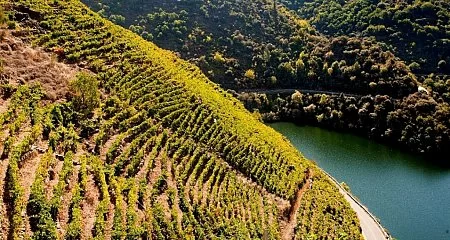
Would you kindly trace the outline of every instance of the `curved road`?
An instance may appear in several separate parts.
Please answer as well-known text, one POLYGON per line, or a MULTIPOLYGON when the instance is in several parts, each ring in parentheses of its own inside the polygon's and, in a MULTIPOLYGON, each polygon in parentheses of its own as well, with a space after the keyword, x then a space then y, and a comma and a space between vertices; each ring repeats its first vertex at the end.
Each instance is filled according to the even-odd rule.
POLYGON ((297 89, 242 89, 238 90, 233 90, 237 93, 250 93, 271 94, 284 94, 293 93, 296 91, 298 91, 302 93, 317 94, 337 95, 341 95, 341 94, 348 97, 362 97, 363 95, 354 94, 341 92, 325 91, 317 90, 297 89))
POLYGON ((376 240, 391 239, 391 237, 381 225, 373 214, 370 213, 367 208, 360 203, 353 195, 345 190, 331 175, 324 171, 324 172, 336 185, 339 189, 339 191, 349 203, 352 208, 356 213, 358 217, 364 238, 367 240, 376 240))

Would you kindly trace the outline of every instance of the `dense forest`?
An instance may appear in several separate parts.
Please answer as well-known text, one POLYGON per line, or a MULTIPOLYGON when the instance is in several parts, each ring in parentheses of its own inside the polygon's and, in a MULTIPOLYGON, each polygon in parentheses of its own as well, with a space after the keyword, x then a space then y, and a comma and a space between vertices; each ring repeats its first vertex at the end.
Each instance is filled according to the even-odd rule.
POLYGON ((438 154, 429 160, 431 160, 441 165, 449 165, 448 160, 442 157, 441 153, 448 153, 449 139, 449 130, 450 109, 448 103, 439 103, 427 94, 419 93, 412 94, 406 98, 399 100, 386 95, 368 96, 355 96, 342 94, 336 95, 302 93, 297 91, 292 94, 283 94, 273 95, 253 93, 247 93, 236 96, 250 109, 258 109, 266 121, 272 121, 287 120, 297 122, 300 118, 302 123, 308 123, 327 128, 354 132, 380 141, 387 144, 399 144, 408 150, 414 149, 416 152, 438 154))
POLYGON ((125 26, 149 40, 164 48, 172 50, 199 66, 206 75, 223 87, 236 90, 251 88, 292 88, 317 89, 360 93, 361 94, 388 94, 398 97, 406 96, 416 90, 415 78, 409 74, 409 69, 392 54, 384 50, 376 43, 369 39, 342 37, 330 39, 321 36, 309 24, 283 6, 271 0, 267 1, 259 0, 242 2, 237 0, 193 1, 150 1, 86 0, 85 2, 106 17, 125 26))
POLYGON ((154 1, 84 0, 88 5, 105 17, 130 29, 145 38, 195 64, 211 79, 230 91, 243 102, 249 110, 259 112, 266 121, 290 121, 355 132, 384 142, 398 145, 415 152, 441 154, 450 151, 447 147, 450 143, 450 123, 449 119, 450 79, 446 74, 448 70, 449 42, 448 21, 449 13, 448 1, 376 1, 372 0, 344 1, 297 1, 293 0, 275 1, 239 1, 235 0, 189 1, 154 1), (302 99, 301 104, 292 103, 292 99, 302 99), (303 97, 296 96, 295 90, 303 97), (331 101, 321 101, 322 97, 331 101))
POLYGON ((439 73, 450 74, 450 2, 446 0, 404 0, 400 1, 380 0, 376 1, 372 0, 343 1, 337 0, 307 0, 303 1, 291 0, 288 5, 292 9, 297 10, 300 16, 308 20, 322 33, 333 36, 348 35, 374 37, 397 55, 407 62, 413 71, 420 74, 439 73))
MULTIPOLYGON (((0 95, 0 235, 10 239, 270 239, 363 239, 358 218, 338 190, 315 164, 305 158, 281 135, 263 124, 238 101, 207 78, 198 67, 122 28, 104 19, 77 0, 2 0, 1 4, 5 11, 0 11, 1 36, 0 47, 1 68, 0 95)), ((399 82, 406 83, 405 91, 410 90, 408 77, 399 82)))

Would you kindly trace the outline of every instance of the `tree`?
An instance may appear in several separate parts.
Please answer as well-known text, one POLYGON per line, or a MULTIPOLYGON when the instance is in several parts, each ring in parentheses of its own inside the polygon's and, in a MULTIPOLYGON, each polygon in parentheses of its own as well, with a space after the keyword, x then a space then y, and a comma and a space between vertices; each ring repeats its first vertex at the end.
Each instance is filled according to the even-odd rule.
POLYGON ((72 101, 74 104, 75 109, 80 111, 85 114, 87 114, 91 112, 99 105, 100 101, 100 94, 98 88, 98 83, 96 78, 94 75, 84 72, 82 72, 77 75, 75 79, 70 82, 70 86, 71 92, 73 96, 72 101))
POLYGON ((252 69, 248 69, 245 73, 244 77, 245 76, 247 78, 254 80, 256 78, 255 71, 252 69))
POLYGON ((215 52, 214 56, 214 60, 219 63, 225 63, 226 61, 226 60, 220 52, 215 52))
POLYGON ((409 68, 413 71, 421 69, 420 68, 420 64, 416 62, 412 62, 409 66, 409 68))
POLYGON ((446 66, 446 61, 444 60, 440 60, 438 63, 438 68, 444 70, 446 66))
POLYGON ((298 91, 296 91, 291 95, 291 99, 293 103, 297 105, 301 105, 303 104, 303 100, 302 99, 303 95, 298 91))

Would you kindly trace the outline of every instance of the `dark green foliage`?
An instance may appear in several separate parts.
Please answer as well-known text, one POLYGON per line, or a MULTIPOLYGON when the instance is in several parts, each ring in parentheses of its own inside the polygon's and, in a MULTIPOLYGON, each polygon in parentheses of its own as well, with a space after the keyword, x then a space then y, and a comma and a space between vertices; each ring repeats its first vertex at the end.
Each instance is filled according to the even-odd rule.
POLYGON ((424 153, 446 154, 449 150, 445 146, 450 145, 450 125, 448 121, 450 112, 450 105, 445 102, 438 102, 428 95, 423 93, 413 94, 404 99, 394 99, 388 96, 346 96, 318 94, 305 94, 296 93, 280 97, 269 95, 248 94, 239 96, 241 100, 245 102, 249 108, 258 108, 268 122, 280 119, 288 119, 298 123, 318 125, 324 127, 350 131, 368 136, 374 139, 382 140, 383 142, 394 143, 414 151, 424 153))
POLYGON ((40 240, 57 240, 57 231, 55 223, 51 216, 49 212, 45 211, 41 212, 40 213, 39 221, 37 225, 37 229, 34 233, 33 235, 33 239, 40 240))
POLYGON ((99 1, 85 0, 86 3, 106 16, 123 15, 126 19, 124 26, 163 47, 177 52, 184 58, 196 63, 211 79, 226 88, 238 90, 244 88, 276 88, 329 89, 336 91, 367 93, 379 93, 400 96, 404 96, 414 91, 415 82, 406 66, 372 40, 353 37, 344 37, 329 39, 322 37, 305 21, 300 19, 281 5, 276 5, 273 0, 241 1, 234 0, 192 1, 141 1, 105 0, 99 1), (374 88, 369 88, 369 82, 380 83, 374 88), (123 8, 124 3, 130 8, 123 8))
POLYGON ((87 114, 91 112, 99 105, 100 99, 100 94, 98 88, 98 82, 95 76, 84 72, 82 72, 77 75, 75 79, 71 81, 70 86, 74 94, 73 99, 74 105, 76 109, 83 113, 87 114))
POLYGON ((286 0, 292 9, 298 9, 300 16, 307 18, 322 32, 329 35, 353 35, 374 36, 378 41, 386 43, 389 48, 394 50, 396 54, 409 63, 417 62, 421 66, 412 70, 421 73, 429 73, 436 72, 450 74, 450 68, 446 64, 450 59, 450 37, 449 33, 450 11, 450 2, 446 0, 428 0, 420 1, 408 0, 404 1, 374 0, 341 1, 335 0, 308 0, 304 1, 286 0))

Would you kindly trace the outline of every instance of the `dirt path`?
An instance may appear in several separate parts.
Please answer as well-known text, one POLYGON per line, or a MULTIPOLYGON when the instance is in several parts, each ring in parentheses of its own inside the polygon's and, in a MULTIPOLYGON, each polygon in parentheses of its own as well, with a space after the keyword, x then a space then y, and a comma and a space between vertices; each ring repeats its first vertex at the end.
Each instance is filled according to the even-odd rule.
POLYGON ((2 114, 8 111, 9 106, 10 102, 10 99, 7 99, 5 100, 0 97, 0 114, 2 114))
POLYGON ((9 158, 4 160, 0 160, 0 236, 7 236, 9 227, 9 219, 6 210, 6 206, 4 202, 3 195, 4 197, 4 191, 6 180, 6 174, 9 162, 9 158))
MULTIPOLYGON (((24 190, 24 195, 22 201, 27 202, 28 202, 31 191, 31 187, 34 181, 36 176, 36 172, 39 167, 42 155, 38 155, 36 152, 32 152, 30 158, 24 161, 22 166, 19 170, 20 178, 20 185, 24 190)), ((27 236, 31 236, 31 231, 28 219, 28 217, 24 217, 24 223, 26 230, 27 236)), ((22 216, 27 216, 25 211, 22 216)))
POLYGON ((115 209, 115 205, 112 203, 110 203, 108 207, 108 213, 107 215, 106 226, 105 230, 104 239, 110 239, 112 238, 113 224, 115 209))
POLYGON ((176 177, 174 174, 173 169, 173 159, 168 159, 167 169, 168 175, 168 179, 167 183, 169 188, 174 190, 175 192, 175 202, 174 202, 172 207, 174 207, 177 213, 177 217, 178 217, 176 220, 178 228, 180 231, 182 228, 182 221, 183 213, 180 208, 179 194, 177 186, 176 177))
POLYGON ((281 234, 281 239, 284 240, 294 239, 294 233, 295 227, 297 224, 297 219, 298 211, 300 207, 301 201, 306 191, 310 189, 312 182, 313 172, 309 169, 305 178, 305 182, 302 187, 302 188, 298 190, 295 197, 291 202, 291 206, 288 213, 288 217, 287 221, 282 229, 281 234))
POLYGON ((75 166, 72 174, 69 179, 68 183, 66 186, 65 192, 62 197, 61 208, 58 212, 57 218, 57 222, 59 227, 58 232, 60 239, 63 239, 67 229, 67 226, 69 218, 69 211, 70 203, 72 199, 73 192, 73 188, 76 183, 78 183, 78 180, 79 166, 75 166))
POLYGON ((51 180, 50 175, 48 176, 45 182, 45 191, 47 195, 47 199, 51 199, 52 198, 54 193, 53 191, 55 186, 58 184, 63 165, 63 161, 57 160, 56 159, 52 165, 52 169, 53 175, 51 180))
POLYGON ((82 235, 82 239, 92 239, 92 230, 94 226, 96 214, 96 210, 99 203, 100 193, 98 188, 95 183, 94 176, 89 173, 87 181, 87 188, 85 191, 86 195, 82 202, 82 214, 84 223, 83 228, 82 235))
POLYGON ((121 134, 115 134, 107 140, 103 146, 101 146, 100 153, 100 159, 103 161, 101 162, 106 162, 106 155, 108 151, 116 140, 120 135, 121 134))

